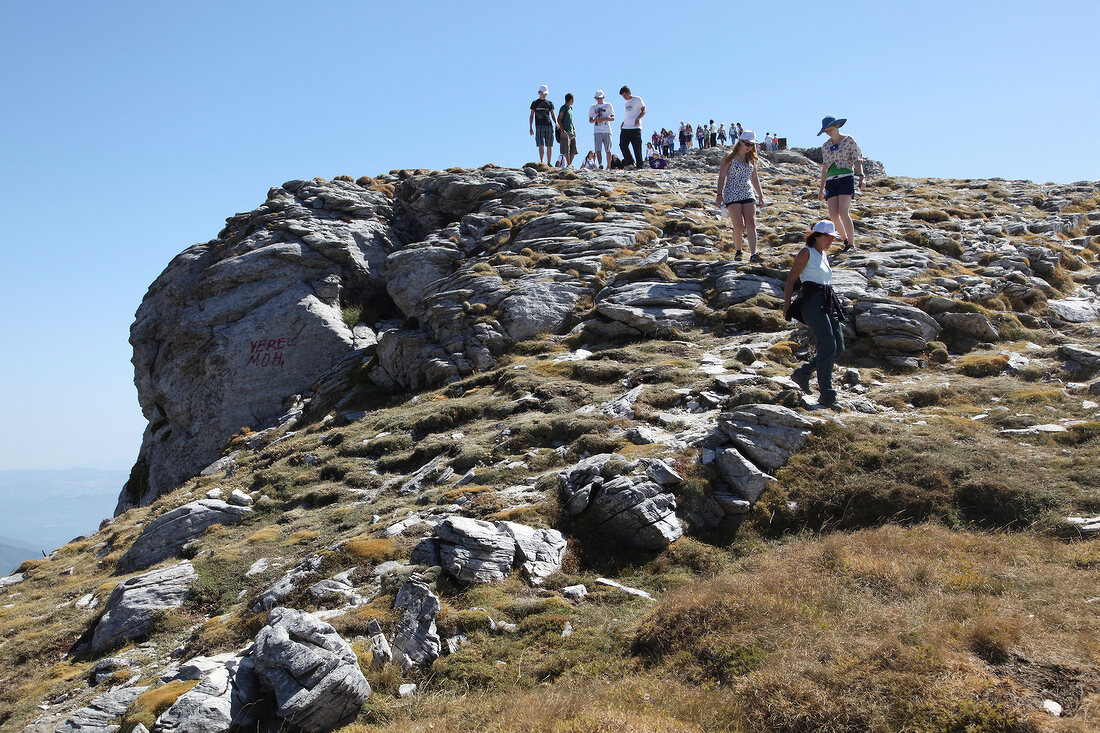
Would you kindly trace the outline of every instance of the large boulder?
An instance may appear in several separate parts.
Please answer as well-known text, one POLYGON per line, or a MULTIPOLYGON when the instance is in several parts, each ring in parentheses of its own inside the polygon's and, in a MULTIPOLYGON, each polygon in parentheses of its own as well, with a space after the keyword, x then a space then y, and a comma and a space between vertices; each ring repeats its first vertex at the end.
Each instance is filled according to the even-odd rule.
POLYGON ((165 559, 178 555, 186 543, 202 534, 206 529, 215 524, 232 524, 237 522, 247 513, 251 511, 248 507, 230 503, 217 499, 202 499, 181 506, 158 517, 147 525, 134 543, 120 559, 117 568, 118 572, 123 573, 144 569, 165 559))
POLYGON ((719 427, 739 450, 765 471, 773 472, 783 465, 792 454, 804 447, 814 423, 791 409, 779 405, 763 404, 752 404, 721 415, 719 419, 719 427))
POLYGON ((331 626, 300 610, 277 607, 270 612, 267 625, 257 633, 253 655, 256 674, 261 686, 274 692, 278 716, 288 723, 313 733, 332 730, 351 721, 371 692, 370 686, 360 670, 355 653, 331 626))
POLYGON ((501 581, 516 568, 521 568, 528 579, 536 584, 560 568, 567 543, 560 531, 549 529, 537 529, 517 523, 503 521, 495 523, 452 515, 435 525, 433 537, 417 546, 413 553, 412 562, 439 565, 451 577, 463 583, 484 583, 501 581))
POLYGON ((115 510, 117 514, 134 505, 146 505, 216 459, 226 440, 245 426, 261 428, 281 415, 284 398, 303 390, 343 355, 357 347, 355 335, 342 319, 341 302, 386 297, 380 267, 398 242, 390 226, 393 205, 385 195, 348 182, 292 181, 272 190, 266 203, 249 213, 232 217, 218 239, 193 246, 175 258, 151 286, 137 312, 130 336, 139 401, 148 423, 137 464, 115 510))
POLYGON ((162 677, 163 681, 199 679, 199 684, 176 700, 174 704, 157 719, 156 733, 219 733, 235 726, 243 727, 255 724, 261 694, 250 648, 236 654, 225 654, 214 657, 196 657, 181 665, 177 673, 171 677, 162 677))
POLYGON ((440 610, 440 602, 438 597, 432 593, 427 584, 420 576, 413 574, 398 591, 395 601, 395 608, 399 615, 396 626, 392 647, 393 656, 405 670, 415 665, 430 665, 440 655, 441 641, 437 633, 435 619, 440 610))
POLYGON ((661 485, 644 474, 645 468, 638 462, 621 467, 623 472, 618 475, 605 475, 605 469, 615 457, 609 454, 601 454, 585 460, 561 472, 563 501, 567 518, 585 526, 587 530, 633 547, 649 550, 661 550, 683 535, 683 529, 676 515, 677 499, 661 485), (630 475, 641 467, 642 475, 630 475))
POLYGON ((149 630, 157 614, 180 607, 188 597, 196 575, 190 562, 185 561, 176 565, 151 571, 131 578, 119 584, 112 592, 106 605, 106 609, 95 628, 90 646, 94 652, 103 652, 126 641, 144 636, 149 630))
POLYGON ((912 306, 888 299, 863 299, 855 302, 852 309, 856 333, 871 339, 875 348, 886 354, 900 354, 918 353, 926 350, 929 342, 936 339, 942 329, 933 317, 912 306))

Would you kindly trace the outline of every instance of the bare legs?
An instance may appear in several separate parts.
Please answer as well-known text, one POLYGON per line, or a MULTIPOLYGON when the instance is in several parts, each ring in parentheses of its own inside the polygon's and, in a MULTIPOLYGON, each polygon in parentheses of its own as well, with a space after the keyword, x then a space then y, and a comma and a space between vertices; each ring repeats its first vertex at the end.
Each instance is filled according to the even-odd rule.
POLYGON ((755 255, 757 248, 757 235, 755 225, 755 203, 732 203, 726 208, 733 227, 735 250, 741 252, 743 245, 743 237, 748 239, 750 255, 755 255))
POLYGON ((844 194, 832 197, 827 200, 829 215, 834 225, 845 241, 851 245, 855 245, 854 225, 849 212, 852 196, 844 194))

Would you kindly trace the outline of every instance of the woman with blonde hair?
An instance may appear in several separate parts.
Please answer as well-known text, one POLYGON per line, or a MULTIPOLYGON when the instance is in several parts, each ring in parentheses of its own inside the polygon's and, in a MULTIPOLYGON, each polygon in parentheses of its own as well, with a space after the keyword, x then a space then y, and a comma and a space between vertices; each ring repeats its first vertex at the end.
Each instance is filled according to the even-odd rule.
POLYGON ((859 189, 864 190, 865 182, 862 153, 854 138, 840 133, 838 129, 846 123, 846 119, 839 119, 827 115, 822 121, 821 129, 818 134, 828 133, 829 139, 822 147, 823 162, 820 182, 819 197, 827 202, 830 218, 843 237, 843 250, 855 247, 854 227, 849 211, 850 205, 855 193, 857 176, 859 189))
POLYGON ((758 199, 761 206, 765 203, 756 167, 758 158, 754 131, 745 129, 741 134, 734 148, 724 157, 719 173, 717 191, 717 204, 725 208, 733 225, 735 248, 735 261, 742 260, 743 237, 747 237, 750 251, 750 262, 757 262, 761 259, 757 252, 757 238, 755 226, 755 210, 758 199))

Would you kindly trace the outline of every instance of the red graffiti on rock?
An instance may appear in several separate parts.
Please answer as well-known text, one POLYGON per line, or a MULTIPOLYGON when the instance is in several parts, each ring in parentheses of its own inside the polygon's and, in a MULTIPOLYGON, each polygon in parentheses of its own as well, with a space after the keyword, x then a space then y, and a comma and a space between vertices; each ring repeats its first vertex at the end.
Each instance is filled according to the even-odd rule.
POLYGON ((281 338, 277 339, 270 339, 250 340, 250 355, 246 365, 264 368, 285 366, 285 352, 296 343, 296 339, 281 338))

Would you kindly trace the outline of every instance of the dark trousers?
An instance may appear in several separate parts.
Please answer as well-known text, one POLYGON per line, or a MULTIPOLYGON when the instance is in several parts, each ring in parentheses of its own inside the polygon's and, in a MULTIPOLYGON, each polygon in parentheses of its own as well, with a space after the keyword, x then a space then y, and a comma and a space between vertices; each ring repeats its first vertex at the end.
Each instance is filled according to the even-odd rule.
POLYGON ((796 373, 811 376, 816 370, 820 399, 827 401, 835 400, 836 392, 832 389, 831 380, 835 361, 845 349, 841 324, 834 313, 826 314, 822 308, 825 296, 823 290, 818 289, 804 300, 802 308, 802 315, 805 323, 810 329, 817 346, 817 352, 813 359, 796 369, 796 373))
POLYGON ((620 134, 620 149, 622 153, 622 158, 625 165, 634 165, 640 168, 643 167, 643 162, 641 142, 641 128, 634 129, 621 129, 620 134), (633 157, 630 150, 631 145, 633 148, 633 157))

